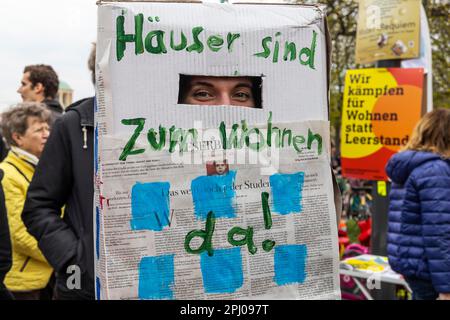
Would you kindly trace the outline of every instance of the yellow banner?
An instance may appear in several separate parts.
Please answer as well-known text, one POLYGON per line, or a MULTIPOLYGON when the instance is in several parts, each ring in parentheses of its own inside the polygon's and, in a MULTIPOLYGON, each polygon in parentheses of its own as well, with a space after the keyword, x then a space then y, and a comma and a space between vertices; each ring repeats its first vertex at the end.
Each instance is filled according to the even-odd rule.
POLYGON ((356 49, 356 62, 362 64, 375 62, 380 60, 401 59, 415 58, 419 56, 420 50, 420 0, 359 0, 359 14, 357 30, 356 49))
POLYGON ((388 159, 408 142, 412 131, 421 116, 422 95, 424 74, 422 69, 380 68, 378 69, 370 69, 348 70, 346 76, 342 115, 341 136, 341 150, 342 172, 343 176, 371 180, 387 180, 384 169, 388 159))

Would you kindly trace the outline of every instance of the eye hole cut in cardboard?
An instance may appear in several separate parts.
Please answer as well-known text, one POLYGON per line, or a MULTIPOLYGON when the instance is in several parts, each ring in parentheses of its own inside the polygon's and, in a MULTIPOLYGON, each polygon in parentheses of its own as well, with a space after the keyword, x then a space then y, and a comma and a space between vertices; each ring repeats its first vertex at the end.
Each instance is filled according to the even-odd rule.
POLYGON ((262 77, 254 76, 222 76, 186 75, 180 73, 179 87, 178 104, 203 105, 207 106, 220 105, 245 107, 262 109, 262 77))

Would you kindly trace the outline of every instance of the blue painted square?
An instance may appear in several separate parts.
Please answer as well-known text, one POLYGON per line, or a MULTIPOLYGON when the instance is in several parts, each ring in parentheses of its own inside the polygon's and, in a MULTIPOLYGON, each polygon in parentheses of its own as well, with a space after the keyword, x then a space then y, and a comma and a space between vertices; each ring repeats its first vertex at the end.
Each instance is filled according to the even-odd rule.
POLYGON ((138 295, 140 299, 173 299, 174 273, 174 254, 170 255, 166 255, 142 258, 139 267, 139 290, 138 295))
POLYGON ((226 249, 219 249, 215 250, 213 256, 208 256, 207 252, 203 252, 201 255, 201 268, 205 293, 233 293, 243 285, 243 275, 242 262, 241 249, 237 247, 236 248, 226 249))
POLYGON ((275 247, 274 260, 274 267, 275 275, 274 280, 279 286, 286 285, 296 283, 304 283, 306 276, 306 269, 307 249, 306 245, 280 245, 275 247))
POLYGON ((302 172, 291 174, 277 174, 270 176, 270 182, 273 200, 273 206, 272 211, 280 214, 284 215, 292 213, 300 213, 302 210, 301 204, 303 187, 304 181, 304 173, 302 172))
POLYGON ((236 194, 233 185, 235 180, 236 172, 231 170, 227 175, 207 176, 202 176, 197 178, 192 181, 191 186, 195 214, 198 220, 206 220, 207 214, 211 211, 213 211, 216 218, 235 218, 236 216, 234 202, 236 194))
POLYGON ((153 183, 137 183, 132 187, 131 204, 132 208, 131 209, 132 216, 131 221, 131 230, 144 230, 161 231, 165 227, 169 225, 170 209, 170 201, 169 194, 170 184, 167 182, 155 182, 153 183))

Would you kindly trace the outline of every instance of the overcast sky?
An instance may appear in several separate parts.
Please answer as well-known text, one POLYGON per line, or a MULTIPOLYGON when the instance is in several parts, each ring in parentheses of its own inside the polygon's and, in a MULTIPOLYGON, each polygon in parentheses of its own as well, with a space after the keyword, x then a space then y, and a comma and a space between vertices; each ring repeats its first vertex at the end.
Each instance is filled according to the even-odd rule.
POLYGON ((91 43, 96 40, 97 7, 96 0, 0 0, 0 11, 2 15, 0 22, 0 59, 1 63, 0 80, 0 111, 10 105, 21 101, 20 95, 16 92, 22 76, 23 69, 25 65, 41 63, 52 65, 58 74, 60 79, 68 83, 74 91, 74 101, 88 96, 92 96, 94 91, 87 65, 87 61, 91 47, 91 43))

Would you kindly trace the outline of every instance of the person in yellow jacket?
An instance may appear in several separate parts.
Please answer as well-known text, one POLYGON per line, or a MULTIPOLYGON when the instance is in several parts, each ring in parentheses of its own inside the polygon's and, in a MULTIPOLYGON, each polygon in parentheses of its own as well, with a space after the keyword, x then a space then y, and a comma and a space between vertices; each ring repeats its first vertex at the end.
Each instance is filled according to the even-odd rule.
POLYGON ((36 165, 49 135, 49 127, 50 111, 41 103, 23 103, 3 113, 1 117, 1 124, 3 136, 11 148, 7 156, 0 165, 0 169, 5 173, 1 183, 4 192, 12 247, 12 266, 5 278, 4 284, 12 293, 16 299, 41 299, 53 271, 38 247, 36 239, 28 233, 21 217, 28 187, 33 176, 36 165))

